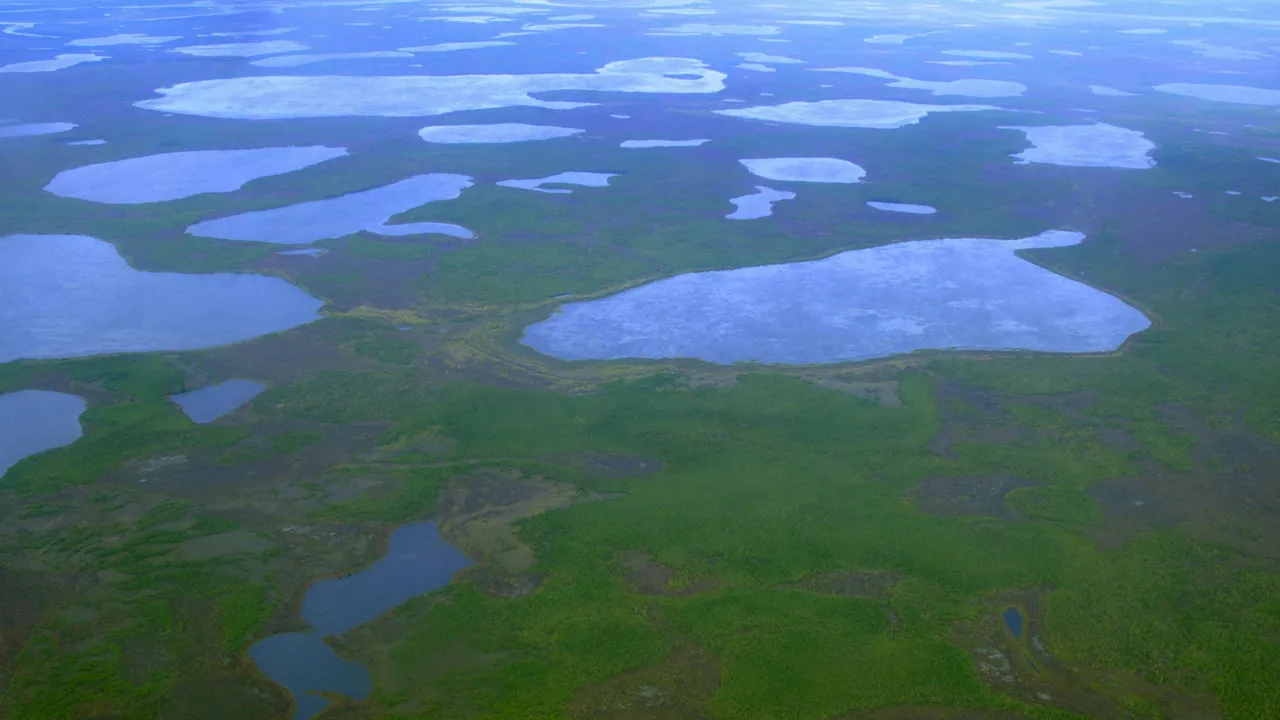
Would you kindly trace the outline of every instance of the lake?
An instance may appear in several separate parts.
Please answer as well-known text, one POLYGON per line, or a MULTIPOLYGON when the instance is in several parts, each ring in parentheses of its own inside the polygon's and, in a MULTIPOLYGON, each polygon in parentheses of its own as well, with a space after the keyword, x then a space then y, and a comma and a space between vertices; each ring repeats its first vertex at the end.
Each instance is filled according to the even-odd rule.
POLYGON ((323 639, 328 636, 343 633, 371 620, 409 600, 445 586, 461 570, 473 564, 463 553, 442 538, 434 521, 401 526, 390 535, 386 553, 366 569, 340 578, 320 580, 309 588, 302 603, 301 616, 314 630, 307 633, 288 633, 264 638, 250 649, 250 655, 264 672, 289 690, 296 702, 294 720, 307 720, 323 710, 329 703, 314 693, 318 691, 339 693, 359 700, 371 692, 368 672, 363 666, 340 658, 323 639))

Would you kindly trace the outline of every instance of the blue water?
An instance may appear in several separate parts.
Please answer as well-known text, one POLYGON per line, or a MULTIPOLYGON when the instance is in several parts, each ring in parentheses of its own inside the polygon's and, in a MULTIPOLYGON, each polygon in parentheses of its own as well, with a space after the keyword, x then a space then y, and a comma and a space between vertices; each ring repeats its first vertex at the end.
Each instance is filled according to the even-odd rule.
POLYGON ((20 359, 80 357, 111 353, 192 350, 239 342, 292 328, 318 320, 323 302, 281 278, 250 274, 228 273, 196 274, 140 271, 130 266, 112 244, 91 237, 68 235, 12 235, 0 240, 0 363, 20 359))
POLYGON ((472 564, 461 551, 444 541, 434 521, 402 526, 391 535, 387 552, 367 569, 341 578, 319 581, 309 589, 303 601, 301 618, 316 629, 308 633, 288 633, 265 638, 250 648, 249 655, 267 675, 290 691, 296 702, 293 720, 310 720, 327 706, 329 702, 315 692, 337 693, 356 699, 366 698, 371 691, 369 672, 361 664, 341 659, 323 639, 327 636, 342 633, 372 620, 406 601, 447 585, 457 572, 472 564))
POLYGON ((314 692, 319 691, 343 694, 353 699, 363 699, 371 693, 371 682, 368 670, 358 663, 340 658, 325 641, 319 632, 304 633, 287 633, 269 637, 255 644, 249 651, 249 655, 268 676, 289 690, 295 700, 295 719, 313 718, 329 705, 329 701, 314 692))
POLYGON ((1004 623, 1011 633, 1017 638, 1021 638, 1023 633, 1024 623, 1024 619, 1020 610, 1016 608, 1010 607, 1004 611, 1003 616, 1004 623))
POLYGON ((346 154, 345 148, 310 147, 279 147, 238 150, 202 150, 165 153, 92 164, 62 171, 44 189, 59 196, 113 204, 138 204, 174 200, 205 193, 224 193, 236 191, 252 180, 299 170, 346 154))
POLYGON ((385 186, 340 196, 309 201, 268 210, 254 211, 203 221, 189 227, 186 232, 195 236, 227 240, 294 245, 303 245, 326 239, 337 238, 363 231, 399 236, 409 233, 427 232, 438 233, 447 228, 450 233, 471 235, 470 230, 447 224, 412 224, 401 226, 386 224, 394 216, 428 203, 454 199, 473 184, 470 177, 454 174, 422 174, 385 186))
POLYGON ((756 186, 756 193, 730 199, 731 203, 736 206, 736 210, 725 217, 725 218, 739 220, 758 219, 771 216, 773 212, 773 205, 777 202, 794 199, 796 194, 788 191, 779 191, 763 186, 756 186))
POLYGON ((266 385, 254 381, 239 379, 234 379, 170 397, 192 421, 199 424, 208 423, 233 411, 244 405, 266 389, 266 385))
POLYGON ((301 618, 325 634, 338 634, 369 621, 408 600, 446 585, 457 572, 472 564, 462 552, 441 539, 434 521, 401 527, 392 534, 387 553, 366 570, 339 579, 325 580, 315 583, 305 597, 301 612, 301 618))
POLYGON ((68 445, 81 437, 82 431, 79 419, 86 408, 85 401, 78 396, 55 392, 36 390, 24 390, 0 395, 0 476, 22 459, 51 449, 68 445))
POLYGON ((1019 240, 965 238, 913 241, 844 252, 820 260, 680 274, 597 299, 565 304, 552 317, 527 327, 521 342, 539 352, 565 360, 586 360, 695 358, 714 363, 751 362, 805 364, 858 361, 931 349, 1030 350, 1067 353, 1112 351, 1151 324, 1142 312, 1109 294, 1036 265, 1016 254, 1021 249, 1063 247, 1080 243, 1085 237, 1077 232, 1051 231, 1019 240))
POLYGON ((67 131, 77 126, 73 123, 53 122, 51 123, 39 123, 12 125, 6 125, 0 128, 0 138, 23 137, 58 133, 67 131))

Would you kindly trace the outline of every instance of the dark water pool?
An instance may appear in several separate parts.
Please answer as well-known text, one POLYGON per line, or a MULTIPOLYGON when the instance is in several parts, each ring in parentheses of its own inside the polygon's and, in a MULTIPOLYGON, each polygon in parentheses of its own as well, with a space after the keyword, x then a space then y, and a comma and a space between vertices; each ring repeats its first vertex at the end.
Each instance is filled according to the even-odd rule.
POLYGON ((24 390, 0 395, 0 476, 4 475, 10 467, 25 458, 45 451, 71 444, 83 435, 79 418, 86 408, 85 400, 75 395, 39 390, 24 390))
POLYGON ((1024 627, 1024 619, 1021 611, 1017 608, 1010 607, 1003 612, 1003 619, 1006 626, 1013 635, 1017 638, 1022 638, 1024 627))
POLYGON ((444 541, 434 521, 400 527, 391 536, 387 553, 367 569, 342 578, 319 581, 312 586, 305 597, 301 612, 301 618, 325 635, 342 633, 371 620, 408 600, 446 585, 458 571, 472 564, 461 551, 444 541))
POLYGON ((250 656, 267 675, 290 691, 295 701, 294 719, 302 720, 314 717, 328 706, 329 701, 314 692, 320 691, 341 694, 356 699, 364 699, 372 691, 368 669, 358 663, 340 658, 325 641, 321 634, 315 631, 308 633, 287 633, 269 637, 255 644, 249 651, 250 656))
POLYGON ((344 632, 373 619, 406 601, 447 585, 455 574, 472 563, 461 551, 444 541, 433 521, 402 526, 392 534, 385 554, 365 570, 341 578, 318 581, 307 591, 300 616, 315 629, 307 633, 289 633, 268 637, 255 644, 249 651, 250 656, 267 675, 288 689, 295 699, 294 720, 308 720, 323 711, 329 703, 316 692, 338 693, 356 699, 366 698, 371 691, 369 672, 361 664, 339 658, 323 638, 344 632))
POLYGON ((170 399, 177 404, 192 421, 199 424, 208 423, 241 407, 266 389, 265 384, 243 379, 234 379, 192 391, 171 396, 170 399))

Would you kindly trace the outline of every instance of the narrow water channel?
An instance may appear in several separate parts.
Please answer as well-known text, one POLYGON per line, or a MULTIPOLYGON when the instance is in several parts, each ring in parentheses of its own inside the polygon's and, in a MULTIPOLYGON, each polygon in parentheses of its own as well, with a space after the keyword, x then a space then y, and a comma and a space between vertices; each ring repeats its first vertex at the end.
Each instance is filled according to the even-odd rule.
POLYGON ((249 655, 264 673, 287 689, 295 700, 294 720, 309 720, 327 708, 329 701, 318 693, 335 693, 358 700, 367 697, 372 690, 368 669, 358 663, 340 658, 324 639, 329 636, 340 634, 372 620, 406 601, 447 585, 455 574, 472 563, 464 554, 441 537, 434 521, 402 526, 391 535, 386 553, 365 570, 341 578, 318 581, 307 591, 300 615, 314 630, 303 633, 286 633, 267 637, 250 648, 249 655))

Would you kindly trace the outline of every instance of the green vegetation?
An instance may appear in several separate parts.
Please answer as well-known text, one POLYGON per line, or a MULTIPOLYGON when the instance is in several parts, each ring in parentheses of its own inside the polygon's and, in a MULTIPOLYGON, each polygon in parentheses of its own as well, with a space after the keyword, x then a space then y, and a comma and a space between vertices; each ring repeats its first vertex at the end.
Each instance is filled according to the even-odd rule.
POLYGON ((1167 531, 1142 536, 1118 553, 1103 557, 1080 557, 1068 568, 1069 580, 1049 597, 1047 616, 1059 653, 1095 667, 1121 668, 1146 675, 1153 681, 1214 695, 1228 718, 1272 717, 1277 711, 1274 683, 1280 664, 1273 641, 1280 626, 1274 611, 1280 592, 1280 577, 1273 572, 1262 572, 1230 566, 1231 555, 1167 531))
POLYGON ((3 716, 31 720, 110 715, 133 717, 166 715, 174 684, 184 676, 212 672, 259 631, 272 609, 264 588, 243 576, 239 567, 218 559, 187 561, 179 550, 183 543, 224 530, 224 523, 197 522, 192 506, 174 502, 154 504, 132 493, 117 493, 89 507, 67 508, 65 515, 79 516, 82 523, 45 536, 8 540, 5 553, 37 553, 47 561, 100 579, 82 591, 59 599, 36 594, 37 602, 52 604, 70 603, 68 609, 54 614, 31 634, 14 666, 12 679, 0 707, 3 716))
MULTIPOLYGON (((733 389, 689 388, 677 377, 656 377, 579 397, 452 385, 387 431, 383 442, 394 443, 424 431, 456 439, 446 458, 533 458, 591 451, 661 458, 664 471, 638 480, 589 480, 590 489, 625 492, 627 497, 526 520, 522 535, 539 553, 545 586, 533 598, 493 599, 460 587, 447 606, 418 602, 355 636, 356 647, 392 644, 383 707, 389 711, 413 698, 411 678, 437 677, 427 691, 438 714, 452 717, 485 708, 498 713, 518 702, 564 704, 573 693, 545 674, 570 663, 551 655, 566 605, 590 616, 611 605, 619 618, 639 613, 712 649, 725 666, 713 708, 726 717, 812 717, 893 704, 1003 706, 1008 701, 980 687, 963 654, 947 643, 951 627, 971 616, 982 599, 1003 588, 1052 587, 1043 619, 1052 650, 1086 667, 1122 669, 1186 693, 1214 695, 1230 718, 1266 717, 1279 711, 1261 679, 1275 671, 1274 620, 1249 609, 1274 591, 1278 576, 1266 562, 1252 562, 1230 576, 1200 577, 1198 553, 1236 553, 1168 532, 1140 536, 1120 551, 1101 551, 1084 531, 1103 523, 1103 511, 1085 490, 1111 478, 1139 475, 1152 463, 1172 473, 1192 469, 1195 437, 1159 408, 1181 404, 1213 412, 1196 360, 1174 353, 1165 336, 1183 334, 1194 347, 1227 332, 1235 338, 1231 366, 1258 370, 1274 342, 1264 333, 1242 336, 1228 309, 1255 303, 1253 321, 1277 315, 1265 287, 1232 281, 1232 273, 1275 264, 1274 252, 1249 249, 1213 258, 1219 277, 1202 292, 1221 299, 1219 314, 1188 312, 1185 285, 1175 305, 1159 273, 1133 294, 1170 318, 1128 353, 1110 358, 1022 358, 930 361, 928 373, 902 375, 903 409, 888 409, 779 376, 741 375, 733 389), (1010 492, 1007 506, 1026 520, 1013 525, 923 516, 902 499, 919 478, 1005 471, 1044 484, 1010 492), (827 599, 776 588, 811 574, 844 569, 884 569, 911 578, 891 599, 892 623, 874 601, 827 599), (714 578, 725 588, 685 598, 645 598, 626 593, 619 553, 641 549, 682 576, 714 578), (942 423, 929 387, 940 379, 981 388, 1002 403, 965 409, 966 426, 979 434, 956 442, 951 460, 924 449, 942 423), (983 426, 1017 428, 1022 436, 1009 442, 985 440, 983 426), (446 670, 451 656, 488 658, 481 666, 446 670), (1143 550, 1163 536, 1184 544, 1153 555, 1143 550), (529 659, 538 659, 537 694, 529 683, 529 659), (1212 639, 1193 625, 1201 615, 1214 627, 1212 639), (1108 438, 1122 430, 1133 446, 1118 446, 1108 438)), ((1150 716, 1156 701, 1133 687, 1116 696, 1117 707, 1150 716)), ((578 672, 575 692, 599 680, 597 674, 578 672)), ((636 637, 634 670, 647 641, 636 637)), ((1175 264, 1164 271, 1175 277, 1188 271, 1175 264)), ((361 656, 378 666, 377 652, 361 656)))
POLYGON ((251 641, 272 612, 272 608, 265 590, 262 586, 247 584, 224 592, 214 601, 224 630, 225 648, 227 655, 234 655, 247 649, 251 641))

